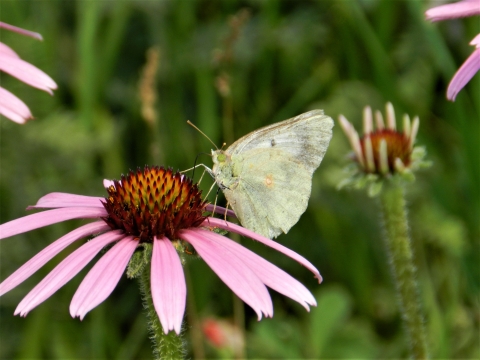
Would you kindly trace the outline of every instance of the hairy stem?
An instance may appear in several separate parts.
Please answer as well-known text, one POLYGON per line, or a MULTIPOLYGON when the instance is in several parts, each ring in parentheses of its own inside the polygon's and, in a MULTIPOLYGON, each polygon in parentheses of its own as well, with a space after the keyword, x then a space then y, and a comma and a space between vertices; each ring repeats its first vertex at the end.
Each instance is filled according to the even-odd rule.
POLYGON ((141 275, 138 277, 142 299, 147 315, 148 323, 148 327, 150 334, 150 339, 152 340, 154 360, 174 360, 183 359, 185 354, 184 343, 181 334, 177 335, 174 331, 171 331, 167 334, 164 333, 159 319, 154 307, 151 294, 150 271, 150 266, 145 266, 141 275))
POLYGON ((416 279, 416 269, 413 260, 413 254, 409 235, 404 194, 402 185, 393 182, 386 185, 381 193, 380 198, 386 232, 386 242, 388 254, 399 301, 400 309, 410 345, 411 357, 414 359, 429 359, 422 311, 420 307, 418 285, 416 279))

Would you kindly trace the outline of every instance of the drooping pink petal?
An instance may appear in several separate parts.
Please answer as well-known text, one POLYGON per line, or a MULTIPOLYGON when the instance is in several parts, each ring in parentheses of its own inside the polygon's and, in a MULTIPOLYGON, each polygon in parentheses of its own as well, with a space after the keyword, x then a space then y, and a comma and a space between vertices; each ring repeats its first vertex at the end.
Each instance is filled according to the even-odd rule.
POLYGON ((235 242, 225 237, 210 231, 199 229, 196 231, 201 231, 205 236, 210 238, 222 246, 237 254, 240 259, 257 275, 264 284, 276 291, 298 302, 309 311, 310 309, 308 305, 316 306, 316 302, 313 296, 305 286, 284 271, 250 250, 235 242))
POLYGON ((99 252, 107 245, 126 236, 122 231, 110 231, 95 238, 82 246, 68 256, 58 265, 33 289, 25 296, 16 309, 14 315, 26 316, 30 311, 51 296, 61 287, 70 280, 88 264, 95 256, 99 252))
POLYGON ((205 208, 207 210, 206 211, 219 214, 223 216, 225 216, 232 217, 236 218, 236 215, 234 211, 229 209, 227 210, 226 208, 219 206, 211 204, 207 204, 205 208))
POLYGON ((72 231, 49 245, 33 257, 6 279, 0 284, 0 296, 14 288, 28 278, 50 260, 65 248, 75 241, 90 235, 109 230, 110 228, 104 221, 98 221, 83 226, 72 231))
POLYGON ((269 293, 262 281, 241 261, 235 253, 220 245, 210 238, 205 236, 203 232, 197 230, 183 230, 179 232, 179 237, 193 245, 195 249, 202 258, 220 278, 233 292, 256 312, 259 320, 262 318, 262 313, 267 317, 273 316, 273 307, 269 293))
POLYGON ((65 208, 49 210, 25 216, 0 225, 0 239, 2 239, 53 224, 68 220, 80 218, 99 218, 108 216, 106 210, 101 208, 88 207, 78 207, 76 208, 65 208))
POLYGON ((15 122, 20 124, 24 124, 28 120, 33 118, 33 117, 29 109, 22 100, 3 88, 0 87, 0 114, 15 122))
POLYGON ((28 210, 39 208, 53 208, 76 207, 93 207, 104 208, 101 202, 105 200, 104 198, 100 197, 87 196, 65 193, 57 192, 53 192, 55 193, 50 193, 40 198, 35 205, 27 207, 27 211, 28 210))
POLYGON ((432 22, 450 19, 465 17, 476 15, 480 15, 480 0, 464 0, 453 3, 441 5, 430 9, 425 12, 426 19, 432 21, 432 22))
POLYGON ((0 56, 0 70, 1 70, 15 77, 25 83, 31 86, 45 91, 53 95, 52 89, 56 89, 57 87, 56 83, 45 73, 39 69, 25 61, 21 59, 8 56, 0 56))
POLYGON ((477 48, 467 59, 458 70, 450 82, 447 91, 447 99, 454 101, 456 97, 459 92, 472 78, 480 69, 480 48, 477 48))
POLYGON ((107 298, 115 288, 123 273, 133 253, 139 242, 133 238, 133 236, 129 236, 122 239, 109 250, 92 268, 81 283, 74 296, 70 305, 70 313, 72 317, 78 317, 82 320, 88 312, 97 306, 107 298))
POLYGON ((171 241, 165 237, 159 238, 154 237, 151 270, 151 288, 153 304, 158 315, 163 328, 164 333, 167 334, 170 330, 174 330, 178 334, 180 334, 181 326, 185 310, 186 296, 187 292, 184 273, 180 259, 171 241))
POLYGON ((9 56, 15 58, 20 58, 18 54, 15 51, 5 44, 0 42, 0 56, 9 56))
POLYGON ((23 29, 3 22, 0 22, 0 27, 23 35, 32 37, 38 40, 43 40, 41 34, 23 29))
POLYGON ((234 232, 258 241, 288 256, 301 264, 311 271, 318 280, 319 284, 323 280, 318 270, 315 266, 302 256, 295 252, 276 242, 272 240, 262 236, 252 231, 235 224, 219 219, 209 217, 204 221, 202 225, 207 227, 210 226, 218 227, 225 230, 234 232))

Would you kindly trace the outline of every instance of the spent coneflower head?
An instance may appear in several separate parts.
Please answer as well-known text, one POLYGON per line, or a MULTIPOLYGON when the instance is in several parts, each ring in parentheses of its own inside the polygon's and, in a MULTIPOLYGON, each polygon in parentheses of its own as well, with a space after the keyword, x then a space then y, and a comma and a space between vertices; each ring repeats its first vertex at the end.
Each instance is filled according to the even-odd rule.
POLYGON ((425 153, 423 148, 414 146, 415 141, 419 126, 419 118, 415 117, 412 122, 408 115, 403 116, 403 131, 397 130, 394 108, 391 103, 386 103, 386 122, 380 111, 376 111, 374 117, 370 106, 365 107, 363 114, 363 125, 364 135, 360 137, 354 127, 343 115, 339 115, 339 121, 352 146, 354 165, 350 177, 341 182, 340 187, 349 186, 362 187, 370 182, 372 194, 381 189, 381 180, 393 177, 398 175, 406 179, 412 179, 412 170, 428 164, 422 161, 425 153))
MULTIPOLYGON (((0 285, 0 296, 17 286, 70 244, 86 237, 95 236, 68 256, 57 266, 20 302, 14 313, 24 316, 34 308, 53 294, 79 272, 104 248, 109 248, 91 269, 78 288, 70 305, 71 316, 82 319, 87 313, 106 299, 114 289, 129 263, 139 258, 136 254, 148 248, 148 256, 142 256, 148 265, 151 300, 164 333, 174 330, 179 335, 184 312, 187 291, 183 270, 183 260, 194 250, 235 294, 254 309, 260 320, 263 315, 270 317, 274 314, 267 286, 298 302, 308 310, 310 305, 316 305, 315 299, 305 286, 285 272, 246 248, 218 233, 226 230, 254 239, 283 253, 308 268, 320 282, 321 277, 317 269, 302 256, 279 244, 231 222, 211 217, 208 213, 213 207, 201 200, 201 193, 196 184, 183 175, 161 167, 146 167, 122 176, 120 181, 103 181, 109 195, 105 198, 53 192, 43 197, 31 209, 52 208, 0 225, 0 240, 9 237, 52 224, 76 218, 89 218, 95 220, 74 230, 52 243, 3 281, 0 285)), ((215 207, 223 214, 225 209, 215 207)), ((134 272, 129 265, 130 275, 134 272)))
MULTIPOLYGON (((43 90, 53 95, 52 90, 58 88, 56 84, 47 74, 20 58, 18 54, 4 43, 0 42, 0 70, 16 78, 30 86, 43 90)), ((28 120, 33 118, 29 109, 22 100, 5 89, 0 86, 0 114, 15 122, 22 124, 28 120)), ((4 29, 18 33, 23 35, 32 37, 38 40, 43 40, 40 34, 22 29, 0 21, 0 29, 4 29)))

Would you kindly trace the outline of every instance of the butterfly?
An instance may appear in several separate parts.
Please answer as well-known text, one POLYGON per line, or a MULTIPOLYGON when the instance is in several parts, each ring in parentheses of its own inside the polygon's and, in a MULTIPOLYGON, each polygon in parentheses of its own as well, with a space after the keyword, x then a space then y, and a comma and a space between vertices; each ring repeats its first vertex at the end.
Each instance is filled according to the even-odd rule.
POLYGON ((313 173, 319 166, 325 154, 332 136, 333 120, 321 110, 314 110, 289 119, 255 130, 236 141, 225 150, 212 150, 213 168, 206 171, 213 177, 216 183, 223 192, 230 206, 243 226, 265 237, 272 238, 289 231, 291 227, 297 223, 300 217, 306 210, 311 191, 313 173))

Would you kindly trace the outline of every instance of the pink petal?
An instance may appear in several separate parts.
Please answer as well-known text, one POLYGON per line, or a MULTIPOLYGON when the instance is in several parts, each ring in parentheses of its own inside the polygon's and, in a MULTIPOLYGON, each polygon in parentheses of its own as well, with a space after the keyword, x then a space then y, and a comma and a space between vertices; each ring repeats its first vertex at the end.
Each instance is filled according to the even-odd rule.
POLYGON ((262 318, 262 313, 267 317, 273 316, 273 307, 269 293, 265 286, 255 273, 254 273, 238 258, 237 254, 218 244, 213 238, 205 236, 205 231, 198 231, 202 229, 194 230, 182 230, 179 234, 180 238, 192 244, 201 257, 233 292, 256 312, 259 320, 262 318))
POLYGON ((31 86, 45 91, 53 95, 52 89, 56 89, 57 87, 56 83, 45 73, 39 69, 25 61, 21 59, 0 54, 0 70, 1 70, 15 77, 25 83, 31 86))
POLYGON ((32 37, 39 40, 43 40, 41 34, 23 29, 3 22, 0 22, 0 27, 23 35, 32 37))
POLYGON ((0 56, 5 55, 5 56, 9 56, 15 58, 20 58, 18 54, 12 49, 8 46, 7 45, 0 42, 0 56))
POLYGON ((0 87, 0 114, 17 123, 22 124, 28 120, 33 118, 31 113, 29 109, 22 100, 3 88, 0 87))
POLYGON ((87 313, 106 299, 114 289, 123 274, 128 263, 139 242, 133 238, 133 236, 129 236, 122 239, 109 250, 93 267, 86 276, 80 285, 75 294, 70 305, 70 313, 72 317, 78 317, 82 320, 87 313))
POLYGON ((68 256, 58 265, 33 289, 25 297, 16 308, 14 315, 26 316, 28 312, 47 299, 85 267, 95 256, 99 252, 107 245, 126 236, 120 231, 111 231, 93 239, 82 246, 68 256))
POLYGON ((28 261, 0 284, 0 296, 14 288, 28 278, 56 255, 72 243, 86 236, 109 230, 111 228, 103 221, 96 222, 85 225, 71 232, 60 238, 45 248, 28 261))
POLYGON ((22 217, 0 225, 0 240, 11 236, 23 233, 52 224, 64 221, 79 218, 97 218, 104 217, 108 215, 105 209, 99 208, 91 208, 80 207, 76 208, 69 208, 49 210, 22 217))
POLYGON ((105 198, 100 197, 86 196, 66 193, 54 192, 55 193, 50 193, 44 196, 38 200, 36 205, 27 207, 27 210, 35 209, 40 208, 53 208, 76 207, 93 207, 104 208, 101 201, 105 201, 105 198))
POLYGON ((234 211, 229 209, 227 210, 226 208, 219 206, 211 204, 207 204, 205 208, 207 212, 214 212, 223 216, 225 216, 232 217, 236 218, 236 215, 234 211))
POLYGON ((198 231, 202 231, 204 235, 213 239, 219 244, 230 250, 231 252, 236 253, 241 260, 256 274, 265 285, 290 298, 298 302, 309 311, 309 305, 316 306, 316 302, 313 296, 306 287, 287 273, 250 250, 227 238, 218 234, 204 230, 199 229, 198 231))
POLYGON ((176 334, 180 334, 181 326, 185 310, 186 296, 187 292, 184 273, 180 259, 171 241, 165 237, 159 238, 154 237, 151 270, 151 288, 153 303, 163 328, 164 333, 166 334, 171 330, 175 330, 176 334))
POLYGON ((426 18, 427 20, 431 20, 432 22, 450 19, 465 17, 476 15, 480 14, 480 0, 464 0, 457 2, 438 6, 430 9, 425 12, 426 18))
POLYGON ((458 70, 452 79, 448 87, 447 92, 447 99, 454 101, 456 97, 459 92, 473 77, 480 69, 480 47, 472 53, 458 70))
POLYGON ((480 47, 480 33, 478 34, 477 34, 473 40, 469 43, 470 45, 475 46, 478 48, 480 47))
POLYGON ((313 264, 312 264, 302 256, 297 253, 274 241, 247 229, 240 226, 223 220, 210 217, 205 220, 202 225, 207 227, 210 226, 218 227, 225 230, 234 232, 240 234, 240 235, 249 237, 262 243, 288 256, 301 264, 311 271, 318 280, 319 284, 323 280, 319 272, 313 264))
POLYGON ((108 189, 111 186, 115 186, 114 181, 106 179, 103 180, 103 186, 106 188, 104 189, 108 189))

